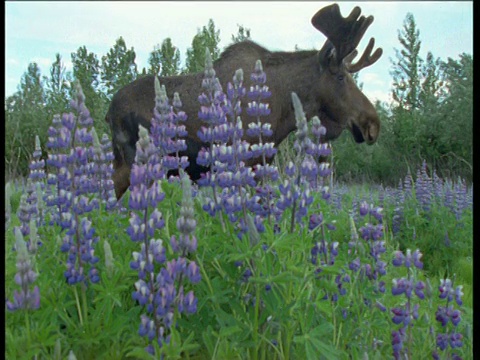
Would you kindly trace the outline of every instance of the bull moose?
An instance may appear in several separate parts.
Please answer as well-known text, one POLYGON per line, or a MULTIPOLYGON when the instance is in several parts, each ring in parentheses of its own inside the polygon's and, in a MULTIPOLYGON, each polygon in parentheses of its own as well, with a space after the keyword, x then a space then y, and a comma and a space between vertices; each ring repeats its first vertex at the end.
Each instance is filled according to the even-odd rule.
MULTIPOLYGON (((337 138, 345 128, 349 129, 357 143, 373 144, 379 136, 380 126, 379 118, 373 105, 356 85, 350 74, 358 71, 376 62, 382 54, 381 47, 372 52, 375 38, 371 38, 363 54, 357 62, 351 63, 357 54, 356 48, 367 29, 373 21, 373 16, 360 16, 361 11, 359 7, 355 7, 347 18, 343 17, 337 4, 333 4, 319 10, 312 18, 312 25, 326 36, 327 40, 320 51, 272 52, 251 41, 245 41, 229 46, 214 63, 214 68, 221 84, 231 81, 236 69, 252 70, 256 61, 261 60, 272 95, 269 101, 271 112, 268 118, 273 130, 272 140, 277 147, 295 128, 294 112, 291 100, 291 93, 295 92, 301 100, 307 119, 317 115, 327 129, 325 141, 337 138)), ((105 119, 110 125, 112 133, 114 157, 114 171, 113 178, 117 198, 121 197, 129 186, 130 169, 134 161, 139 125, 149 129, 153 113, 155 95, 154 84, 154 75, 139 78, 118 91, 113 98, 105 119)), ((189 158, 190 165, 186 169, 193 181, 197 180, 206 169, 195 164, 197 155, 203 145, 196 135, 203 123, 197 119, 199 105, 197 98, 201 93, 202 73, 184 75, 161 77, 160 81, 170 93, 178 92, 182 99, 184 112, 189 116, 186 125, 188 133, 186 154, 189 158)), ((241 117, 245 125, 254 120, 245 115, 241 117)))

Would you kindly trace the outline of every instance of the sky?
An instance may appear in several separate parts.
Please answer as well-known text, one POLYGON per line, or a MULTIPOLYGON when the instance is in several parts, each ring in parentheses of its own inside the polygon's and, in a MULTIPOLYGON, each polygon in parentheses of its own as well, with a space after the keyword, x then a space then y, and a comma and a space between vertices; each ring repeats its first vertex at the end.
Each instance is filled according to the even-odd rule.
MULTIPOLYGON (((84 45, 87 50, 96 54, 100 60, 122 35, 128 48, 134 48, 139 72, 144 67, 148 68, 148 54, 166 38, 170 37, 174 46, 180 50, 182 62, 195 34, 212 19, 220 33, 220 50, 230 44, 232 35, 237 34, 239 24, 251 30, 251 39, 272 51, 293 51, 297 45, 299 49, 320 49, 327 38, 311 25, 311 18, 318 10, 332 2, 316 1, 301 2, 295 1, 204 2, 200 1, 152 2, 89 2, 14 2, 6 1, 5 9, 5 96, 11 95, 16 91, 22 76, 26 71, 29 63, 37 62, 43 76, 48 76, 50 67, 55 60, 55 54, 60 53, 67 70, 71 70, 71 54, 84 45)), ((425 59, 428 51, 441 60, 458 59, 461 53, 473 54, 473 1, 399 1, 347 2, 342 0, 339 4, 342 16, 347 16, 355 6, 360 6, 363 15, 373 15, 375 20, 370 26, 358 47, 360 55, 371 37, 375 37, 376 46, 384 48, 383 56, 374 64, 359 72, 359 82, 363 84, 363 91, 371 100, 391 101, 392 61, 396 60, 395 49, 402 49, 397 34, 403 27, 407 13, 412 13, 419 31, 421 44, 420 56, 425 59)))

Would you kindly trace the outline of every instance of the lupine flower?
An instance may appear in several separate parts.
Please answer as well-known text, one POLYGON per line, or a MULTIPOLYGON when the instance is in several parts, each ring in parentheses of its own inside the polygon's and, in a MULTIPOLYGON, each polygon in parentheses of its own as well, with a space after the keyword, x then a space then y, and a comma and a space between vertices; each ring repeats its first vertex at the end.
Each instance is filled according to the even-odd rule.
MULTIPOLYGON (((129 203, 132 210, 130 222, 127 232, 133 241, 140 242, 141 246, 140 252, 133 252, 133 260, 130 264, 131 268, 138 271, 139 279, 135 284, 136 291, 132 294, 133 299, 146 306, 149 313, 157 313, 157 307, 161 306, 160 301, 156 296, 155 275, 155 263, 164 264, 166 260, 165 251, 162 240, 154 238, 156 230, 164 226, 162 214, 155 208, 162 197, 156 195, 161 193, 160 179, 156 178, 156 172, 152 171, 158 164, 160 158, 146 129, 140 126, 135 163, 132 168, 130 185, 131 189, 129 203), (149 214, 149 207, 156 209, 149 214), (148 187, 153 180, 152 186, 148 187)), ((140 336, 147 336, 150 342, 156 337, 160 347, 165 340, 164 336, 164 328, 159 321, 152 320, 146 315, 142 315, 139 332, 140 336)), ((148 347, 149 351, 153 351, 153 347, 148 347)))
POLYGON ((420 269, 424 266, 420 261, 421 254, 417 249, 412 256, 410 249, 405 256, 401 251, 396 251, 392 263, 395 267, 406 266, 408 273, 407 277, 392 280, 392 295, 397 296, 405 294, 407 300, 405 304, 391 309, 393 315, 392 322, 398 325, 402 325, 398 332, 392 332, 392 344, 394 356, 397 359, 403 358, 403 356, 410 358, 408 351, 409 345, 404 349, 403 343, 405 340, 406 331, 409 326, 413 326, 413 320, 417 320, 419 316, 418 310, 420 305, 418 303, 414 304, 414 300, 413 293, 417 298, 421 300, 425 298, 424 289, 426 289, 426 284, 422 281, 416 281, 415 272, 410 271, 412 265, 420 269))
MULTIPOLYGON (((198 266, 192 260, 187 264, 186 255, 196 250, 197 242, 194 232, 196 225, 194 214, 192 195, 190 180, 179 166, 179 172, 184 195, 180 209, 180 215, 177 221, 177 227, 181 234, 178 238, 173 235, 170 241, 173 250, 179 254, 178 258, 167 261, 165 248, 162 240, 155 238, 156 231, 164 227, 165 223, 162 214, 157 208, 159 202, 163 200, 165 195, 162 191, 161 182, 164 175, 163 160, 170 155, 168 151, 158 152, 146 129, 140 126, 136 157, 131 173, 131 182, 130 202, 131 212, 130 225, 126 230, 133 241, 140 242, 140 252, 134 252, 130 267, 138 272, 139 279, 135 284, 135 292, 131 295, 141 306, 145 306, 148 313, 141 316, 139 335, 148 337, 149 343, 146 349, 149 353, 154 354, 153 340, 160 346, 170 341, 170 329, 173 324, 175 311, 190 313, 196 312, 197 300, 194 296, 193 290, 184 295, 184 278, 193 283, 199 282, 201 278, 198 266)), ((167 121, 154 130, 161 134, 165 132, 162 127, 169 127, 167 121)), ((160 102, 157 107, 166 106, 165 102, 160 102)), ((179 105, 179 98, 175 97, 175 105, 179 105)), ((165 121, 172 118, 165 116, 165 121)))
MULTIPOLYGON (((454 212, 457 220, 459 222, 465 210, 469 206, 467 186, 465 181, 459 178, 458 181, 454 186, 455 198, 455 205, 454 212)), ((462 226, 462 223, 458 222, 458 226, 462 226)))
POLYGON ((45 188, 45 182, 46 178, 45 169, 45 161, 41 158, 42 154, 39 136, 36 134, 35 141, 35 149, 33 153, 32 160, 29 166, 30 171, 27 183, 27 191, 35 189, 36 191, 34 195, 32 190, 28 197, 28 201, 32 207, 33 213, 32 213, 36 221, 36 226, 41 226, 44 221, 45 212, 43 200, 41 196, 42 192, 45 188))
MULTIPOLYGON (((456 332, 457 327, 461 320, 461 314, 459 310, 454 308, 453 303, 453 296, 455 296, 455 300, 458 305, 462 305, 461 295, 463 295, 462 291, 462 286, 459 286, 453 291, 453 282, 449 279, 442 279, 439 288, 439 297, 442 299, 446 299, 446 306, 438 306, 436 314, 436 320, 441 323, 444 333, 437 333, 436 342, 437 347, 442 351, 446 351, 449 345, 453 349, 464 346, 462 341, 463 335, 456 332), (452 326, 447 326, 450 322, 452 326)), ((460 358, 456 353, 453 352, 448 354, 455 359, 460 358)), ((434 358, 440 358, 438 352, 434 351, 432 354, 434 358)))
POLYGON ((261 61, 257 60, 254 71, 251 75, 252 85, 247 93, 248 98, 252 101, 248 103, 247 113, 252 117, 256 118, 256 122, 251 122, 246 132, 248 136, 259 139, 258 143, 252 146, 253 156, 262 158, 261 164, 264 168, 267 164, 267 159, 275 155, 276 151, 273 143, 265 142, 266 138, 272 137, 273 132, 271 129, 271 124, 267 122, 262 122, 261 118, 269 115, 270 113, 269 105, 261 101, 267 99, 271 96, 271 93, 266 85, 266 75, 263 69, 261 61))
POLYGON ((196 161, 198 165, 209 167, 209 171, 202 175, 198 182, 199 186, 208 186, 212 188, 212 199, 208 199, 208 204, 204 209, 214 216, 221 208, 220 202, 217 192, 217 183, 216 178, 224 170, 220 162, 216 159, 215 145, 221 145, 225 143, 229 140, 229 135, 227 123, 227 112, 232 109, 224 106, 226 96, 223 92, 222 87, 218 79, 215 75, 216 73, 213 67, 213 63, 210 52, 206 48, 206 55, 204 77, 202 81, 202 88, 206 91, 197 98, 201 106, 198 115, 199 119, 203 121, 206 126, 202 126, 197 133, 198 138, 203 142, 208 144, 207 148, 200 149, 196 161))
POLYGON ((111 147, 111 143, 107 135, 105 133, 99 142, 98 136, 94 128, 92 128, 93 147, 91 147, 91 158, 93 158, 94 165, 92 167, 91 175, 97 179, 96 182, 95 187, 101 200, 105 205, 107 211, 112 210, 117 204, 113 180, 112 181, 113 169, 112 162, 114 158, 111 147))
POLYGON ((94 246, 98 240, 90 220, 83 216, 99 206, 97 198, 90 199, 89 195, 97 191, 96 176, 92 176, 95 170, 93 158, 93 136, 91 132, 93 121, 88 110, 85 106, 85 97, 79 84, 77 82, 75 98, 69 103, 78 115, 64 113, 62 117, 55 116, 49 131, 49 139, 46 146, 52 150, 48 157, 47 164, 51 167, 45 201, 52 209, 52 221, 60 225, 63 232, 63 243, 60 251, 68 253, 65 275, 69 284, 75 284, 79 282, 87 283, 87 279, 94 283, 99 281, 98 272, 94 266, 98 259, 94 254, 94 246))
POLYGON ((173 234, 171 240, 172 249, 185 257, 189 253, 195 252, 197 247, 197 240, 194 233, 196 226, 196 221, 194 215, 194 208, 190 180, 186 174, 182 173, 181 181, 183 192, 182 205, 180 208, 180 216, 177 220, 177 228, 181 234, 178 240, 173 234))
POLYGON ((415 184, 415 191, 416 197, 425 212, 429 212, 432 199, 433 188, 431 179, 427 173, 427 165, 425 160, 424 160, 421 168, 417 172, 417 178, 415 184))
POLYGON ((39 136, 37 134, 35 137, 35 149, 33 153, 32 160, 29 166, 30 170, 29 178, 35 181, 42 181, 46 178, 45 169, 45 161, 41 158, 42 154, 39 136))
POLYGON ((401 354, 404 347, 403 343, 404 343, 406 336, 405 328, 403 327, 397 331, 393 331, 391 332, 392 338, 392 343, 393 355, 396 360, 401 358, 401 354))
POLYGON ((405 267, 409 268, 413 265, 418 268, 421 269, 423 268, 423 264, 420 260, 422 256, 422 254, 418 249, 414 251, 413 255, 410 249, 407 249, 406 253, 406 257, 401 251, 395 251, 394 255, 395 257, 392 263, 396 267, 404 265, 405 267))
MULTIPOLYGON (((288 162, 285 172, 288 177, 284 180, 284 184, 278 185, 281 195, 276 207, 283 211, 288 207, 292 207, 292 215, 290 228, 290 232, 293 231, 295 223, 300 224, 303 217, 307 215, 307 207, 313 202, 313 197, 310 192, 310 188, 309 182, 302 182, 302 172, 295 166, 293 162, 288 162)), ((294 147, 297 152, 296 155, 298 163, 302 163, 302 160, 312 155, 306 155, 306 151, 310 146, 311 141, 308 137, 308 132, 307 121, 300 100, 296 94, 292 92, 292 100, 295 111, 297 130, 295 134, 296 139, 294 143, 294 147)))
POLYGON ((187 120, 187 115, 181 109, 182 103, 178 94, 175 92, 173 102, 174 106, 170 106, 165 87, 164 85, 160 85, 158 78, 155 76, 155 92, 156 96, 155 101, 154 115, 151 124, 150 130, 153 142, 156 148, 159 149, 161 158, 161 167, 165 172, 171 169, 185 169, 189 164, 187 156, 180 157, 179 153, 187 148, 184 137, 188 135, 185 126, 181 124, 187 120))
POLYGON ((15 283, 21 287, 20 291, 15 290, 13 301, 7 300, 6 304, 8 311, 15 311, 20 309, 29 310, 37 310, 40 306, 40 294, 39 289, 36 285, 32 292, 31 286, 35 281, 38 275, 33 269, 32 261, 28 253, 25 241, 20 230, 16 228, 14 229, 16 241, 15 243, 15 247, 17 254, 17 272, 15 276, 15 283))

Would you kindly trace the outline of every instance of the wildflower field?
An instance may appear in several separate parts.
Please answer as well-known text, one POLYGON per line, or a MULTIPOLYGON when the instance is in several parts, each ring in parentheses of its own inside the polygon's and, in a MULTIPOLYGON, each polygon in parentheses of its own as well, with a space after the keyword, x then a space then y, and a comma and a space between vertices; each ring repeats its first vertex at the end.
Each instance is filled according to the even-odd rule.
POLYGON ((244 85, 243 72, 238 70, 224 93, 208 56, 199 102, 198 119, 189 119, 181 109, 180 93, 168 98, 166 89, 156 82, 155 112, 150 131, 141 127, 128 192, 117 202, 111 178, 113 155, 109 136, 97 136, 80 86, 71 104, 72 112, 53 118, 44 159, 39 140, 32 158, 27 181, 6 183, 5 289, 6 293, 6 359, 299 359, 473 359, 472 346, 472 189, 464 179, 441 179, 425 164, 398 182, 398 187, 335 184, 330 145, 320 141, 325 129, 316 116, 307 123, 300 99, 292 92, 297 124, 294 143, 289 155, 279 154, 274 162, 267 161, 278 151, 268 140, 272 133, 268 120, 270 109, 265 102, 271 95, 260 61, 244 85), (198 137, 209 146, 199 152, 197 163, 211 168, 196 184, 191 182, 185 170, 189 159, 180 155, 185 148, 185 121, 203 121, 198 137), (243 128, 242 110, 258 120, 243 128), (258 141, 251 145, 243 139, 244 132, 258 141), (254 167, 246 165, 251 158, 260 159, 254 167))

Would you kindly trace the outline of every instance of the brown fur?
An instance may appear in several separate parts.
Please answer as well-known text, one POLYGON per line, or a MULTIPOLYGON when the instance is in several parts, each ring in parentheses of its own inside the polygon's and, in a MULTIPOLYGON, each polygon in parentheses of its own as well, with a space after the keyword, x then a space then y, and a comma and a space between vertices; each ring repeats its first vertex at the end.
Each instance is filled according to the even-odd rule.
MULTIPOLYGON (((267 78, 267 83, 272 93, 269 101, 271 113, 266 120, 272 124, 273 138, 268 140, 278 145, 295 129, 295 121, 291 98, 291 93, 296 92, 302 103, 308 120, 316 114, 327 129, 326 141, 337 138, 345 128, 349 128, 357 142, 366 141, 370 144, 376 141, 380 127, 380 122, 373 106, 358 88, 344 66, 333 66, 330 59, 332 46, 328 41, 321 51, 279 52, 271 52, 250 40, 229 46, 214 64, 216 74, 225 90, 226 83, 231 81, 236 70, 242 68, 244 72, 245 84, 248 88, 256 60, 261 59, 267 78)), ((129 185, 130 168, 134 160, 135 152, 135 144, 138 139, 138 124, 149 128, 155 103, 154 76, 145 76, 122 88, 113 98, 105 120, 111 125, 115 159, 114 164, 115 172, 113 176, 116 192, 118 198, 125 192, 129 185)), ((198 130, 203 124, 197 117, 199 106, 197 99, 202 92, 201 86, 203 73, 194 74, 160 78, 160 83, 165 86, 170 100, 174 92, 178 92, 183 103, 183 109, 189 117, 186 123, 188 134, 187 142, 190 167, 186 170, 195 181, 205 169, 196 165, 196 156, 202 145, 196 135, 198 130)), ((241 118, 245 129, 251 120, 244 111, 241 118)))

